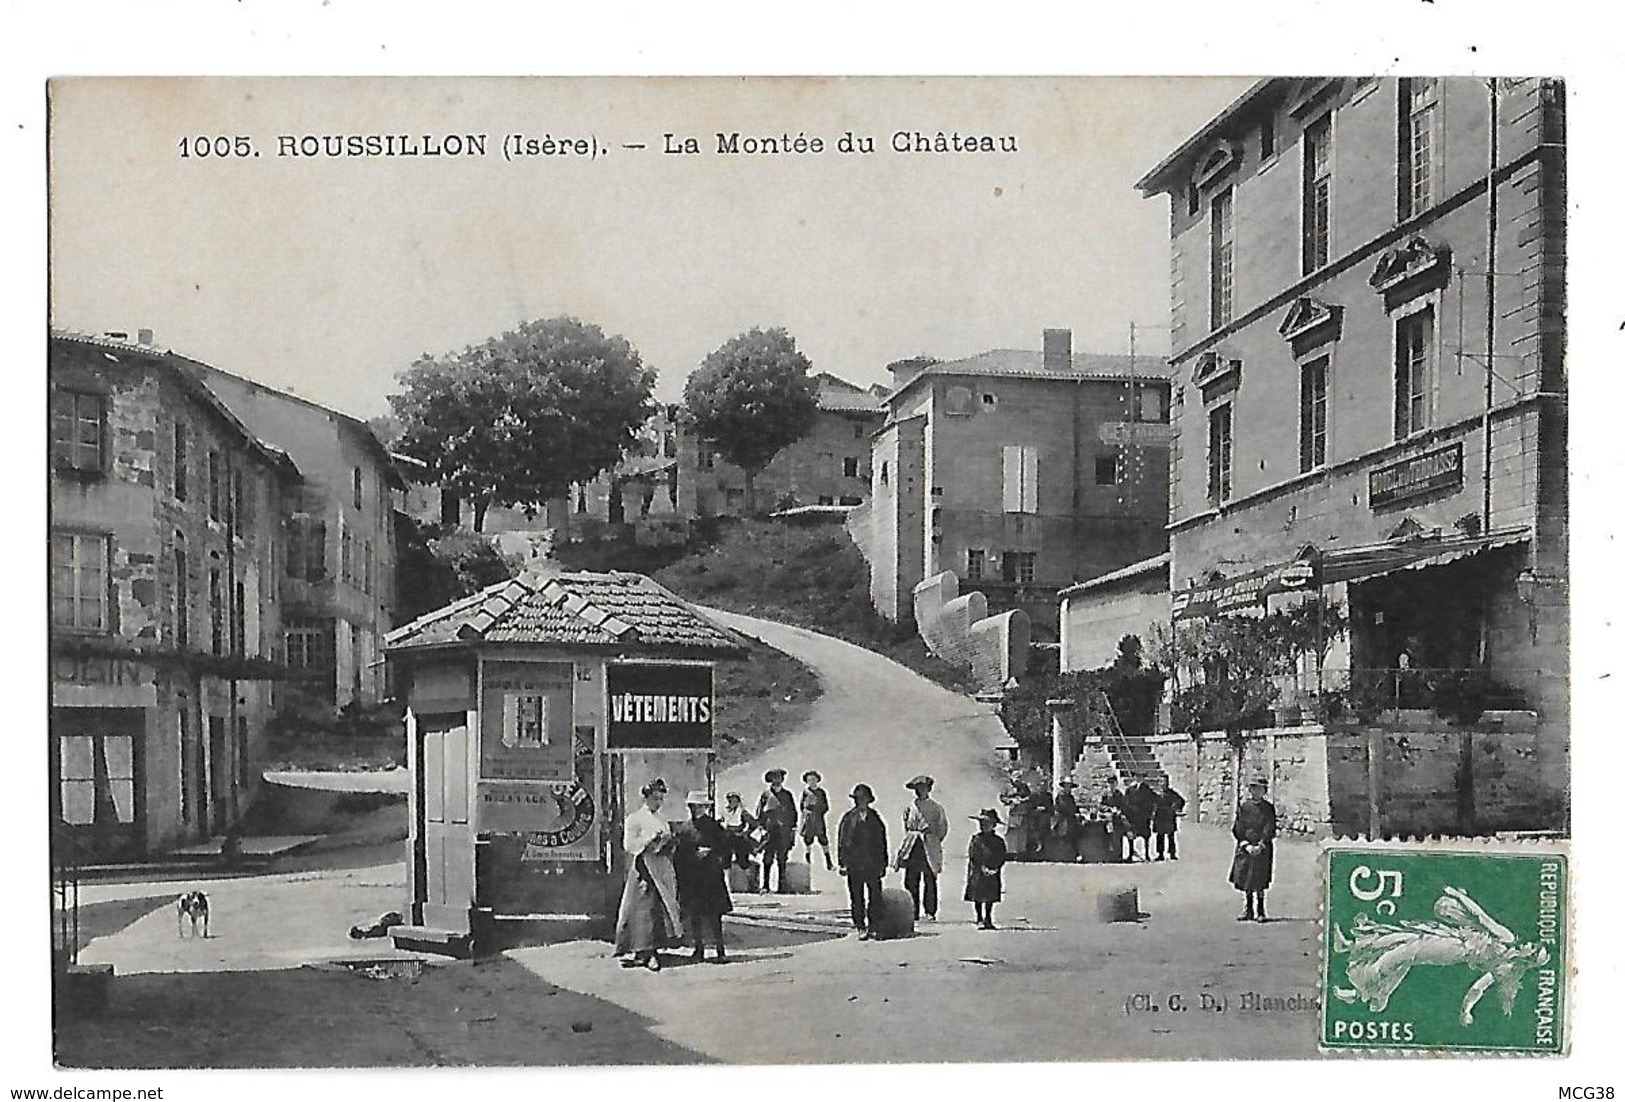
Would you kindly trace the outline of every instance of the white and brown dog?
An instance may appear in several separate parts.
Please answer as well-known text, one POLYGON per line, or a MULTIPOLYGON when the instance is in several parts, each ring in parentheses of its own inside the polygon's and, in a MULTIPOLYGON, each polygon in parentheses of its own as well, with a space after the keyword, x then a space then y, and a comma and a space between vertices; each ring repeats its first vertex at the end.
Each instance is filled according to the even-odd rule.
POLYGON ((192 936, 210 937, 209 927, 210 907, 207 895, 202 890, 195 890, 182 894, 177 901, 177 932, 180 937, 186 937, 188 925, 192 936))

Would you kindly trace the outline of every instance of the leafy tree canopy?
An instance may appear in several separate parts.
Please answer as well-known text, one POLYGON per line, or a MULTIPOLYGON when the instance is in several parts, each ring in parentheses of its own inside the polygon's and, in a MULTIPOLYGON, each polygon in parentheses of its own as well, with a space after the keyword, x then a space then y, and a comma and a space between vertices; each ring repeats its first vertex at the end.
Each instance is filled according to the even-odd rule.
POLYGON ((697 433, 714 441, 723 458, 744 470, 747 477, 747 498, 751 497, 754 477, 780 450, 804 436, 812 427, 817 413, 817 387, 809 375, 810 361, 797 350, 794 338, 782 328, 764 330, 756 328, 730 339, 705 358, 701 366, 689 376, 685 388, 685 411, 697 433))
POLYGON ((403 390, 389 399, 402 430, 395 448, 427 464, 432 480, 474 503, 477 530, 489 504, 532 506, 566 492, 572 483, 586 481, 616 463, 652 410, 650 399, 655 376, 626 340, 569 316, 523 322, 518 328, 452 355, 422 357, 398 375, 403 390))

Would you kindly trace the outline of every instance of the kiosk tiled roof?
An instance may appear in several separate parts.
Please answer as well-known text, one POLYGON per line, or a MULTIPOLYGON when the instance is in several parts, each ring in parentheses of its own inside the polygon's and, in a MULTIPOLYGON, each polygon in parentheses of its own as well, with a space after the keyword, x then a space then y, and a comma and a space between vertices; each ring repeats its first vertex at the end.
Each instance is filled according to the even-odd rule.
POLYGON ((389 633, 385 642, 389 650, 477 644, 531 644, 697 652, 723 657, 741 655, 748 649, 742 638, 714 623, 686 602, 643 575, 623 572, 572 572, 549 577, 528 575, 498 584, 428 614, 389 633))

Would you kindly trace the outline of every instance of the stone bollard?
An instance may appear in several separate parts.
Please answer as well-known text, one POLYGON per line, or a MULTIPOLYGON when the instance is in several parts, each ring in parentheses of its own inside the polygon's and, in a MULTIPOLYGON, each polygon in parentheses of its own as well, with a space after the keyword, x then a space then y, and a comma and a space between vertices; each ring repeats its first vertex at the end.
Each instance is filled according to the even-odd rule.
POLYGON ((790 861, 785 868, 784 880, 791 894, 810 894, 812 890, 811 883, 811 867, 804 862, 790 861))
POLYGON ((1107 923, 1136 921, 1139 917, 1137 887, 1105 889, 1097 893, 1095 899, 1095 908, 1097 921, 1107 923))
POLYGON ((869 917, 869 928, 877 938, 884 939, 911 937, 915 932, 912 895, 902 889, 883 886, 877 914, 872 913, 869 917))

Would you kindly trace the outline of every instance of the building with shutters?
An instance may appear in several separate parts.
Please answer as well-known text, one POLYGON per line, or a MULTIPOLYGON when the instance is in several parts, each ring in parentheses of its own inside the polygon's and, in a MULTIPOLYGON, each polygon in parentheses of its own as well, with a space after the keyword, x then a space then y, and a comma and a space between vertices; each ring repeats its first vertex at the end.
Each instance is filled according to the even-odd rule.
MULTIPOLYGON (((1439 776, 1457 800, 1442 799, 1432 779, 1403 778, 1424 739, 1390 755, 1385 785, 1413 783, 1447 813, 1416 829, 1483 828, 1488 808, 1507 822, 1531 821, 1540 793, 1514 777, 1516 761, 1532 755, 1549 794, 1565 789, 1568 771, 1568 601, 1564 104, 1562 84, 1548 79, 1284 78, 1262 80, 1170 154, 1138 183, 1144 195, 1169 199, 1172 256, 1172 482, 1169 517, 1173 620, 1253 613, 1317 599, 1348 614, 1349 631, 1334 643, 1313 690, 1351 693, 1361 712, 1435 707, 1444 687, 1474 685, 1478 706, 1520 706, 1538 716, 1538 736, 1526 750, 1490 738, 1452 748, 1439 776)), ((1381 749, 1359 750, 1376 809, 1381 749)), ((1362 809, 1346 821, 1356 829, 1373 828, 1362 809)))
POLYGON ((1167 504, 1168 388, 1165 363, 1155 360, 1072 352, 1070 330, 1046 330, 1043 351, 995 350, 954 362, 904 361, 893 365, 894 387, 886 401, 885 422, 871 442, 871 499, 847 523, 871 567, 871 597, 876 609, 893 622, 910 618, 915 585, 947 571, 957 575, 960 593, 982 592, 991 611, 1020 608, 1053 637, 1059 589, 1164 551, 1167 504))
POLYGON ((272 701, 284 625, 278 593, 283 496, 298 492, 300 472, 286 454, 262 442, 205 383, 201 365, 141 341, 54 333, 49 341, 50 473, 50 790, 57 858, 80 864, 121 861, 177 843, 221 834, 240 818, 257 788, 255 762, 272 701))

